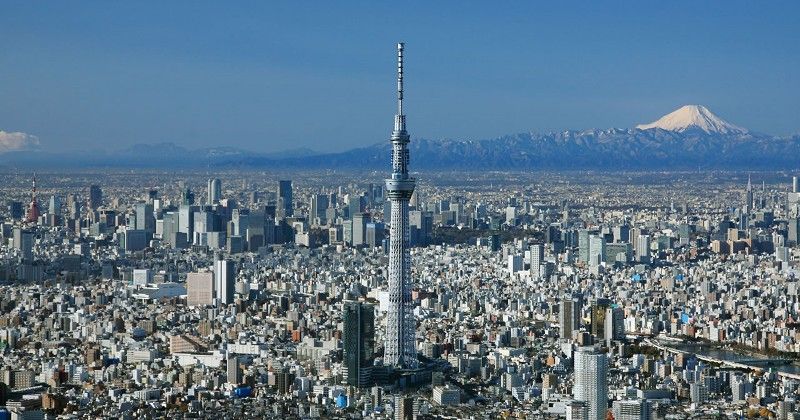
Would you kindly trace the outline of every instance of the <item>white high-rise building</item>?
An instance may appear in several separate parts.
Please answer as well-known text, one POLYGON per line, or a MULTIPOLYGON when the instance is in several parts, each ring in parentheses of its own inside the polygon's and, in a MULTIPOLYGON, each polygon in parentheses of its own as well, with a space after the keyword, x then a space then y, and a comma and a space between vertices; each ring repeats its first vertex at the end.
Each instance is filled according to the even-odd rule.
POLYGON ((541 278, 541 266, 544 262, 544 245, 540 243, 536 243, 530 246, 530 266, 531 276, 534 278, 541 278))
POLYGON ((214 263, 215 296, 218 300, 220 304, 226 305, 232 303, 235 291, 235 279, 236 275, 233 261, 222 259, 217 259, 214 263))
POLYGON ((636 260, 641 263, 648 264, 650 261, 650 235, 640 234, 636 240, 636 260))
POLYGON ((392 169, 391 178, 386 179, 386 189, 391 205, 388 280, 388 291, 389 299, 386 320, 386 332, 384 364, 400 368, 416 368, 418 364, 415 333, 416 328, 411 297, 411 272, 409 214, 409 202, 415 187, 415 179, 410 177, 408 172, 409 156, 407 145, 410 140, 403 111, 403 60, 404 44, 400 42, 397 46, 398 70, 397 79, 398 109, 391 138, 392 150, 392 169))
POLYGON ((217 204, 222 198, 222 191, 221 180, 217 178, 208 180, 208 195, 207 204, 210 205, 217 204))
POLYGON ((589 235, 589 266, 595 267, 600 265, 604 261, 605 257, 605 242, 603 237, 598 235, 589 235))
POLYGON ((608 365, 606 355, 594 347, 581 347, 575 352, 574 361, 574 367, 575 377, 573 391, 573 398, 578 401, 585 401, 588 405, 589 419, 594 420, 605 420, 608 407, 607 375, 608 365))

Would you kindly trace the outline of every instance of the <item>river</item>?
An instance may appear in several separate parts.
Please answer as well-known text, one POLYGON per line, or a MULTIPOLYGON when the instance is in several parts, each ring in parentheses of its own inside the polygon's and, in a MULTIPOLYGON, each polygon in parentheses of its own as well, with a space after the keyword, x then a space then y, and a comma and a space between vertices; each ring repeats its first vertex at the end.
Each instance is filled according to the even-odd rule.
MULTIPOLYGON (((679 350, 690 352, 698 355, 712 357, 718 359, 734 362, 741 362, 756 359, 768 359, 771 357, 755 354, 752 355, 738 352, 731 350, 723 349, 704 344, 696 344, 662 343, 667 346, 679 350)), ((796 362, 777 366, 771 366, 770 368, 780 372, 800 375, 800 366, 796 362)), ((753 365, 757 367, 763 366, 753 365)))

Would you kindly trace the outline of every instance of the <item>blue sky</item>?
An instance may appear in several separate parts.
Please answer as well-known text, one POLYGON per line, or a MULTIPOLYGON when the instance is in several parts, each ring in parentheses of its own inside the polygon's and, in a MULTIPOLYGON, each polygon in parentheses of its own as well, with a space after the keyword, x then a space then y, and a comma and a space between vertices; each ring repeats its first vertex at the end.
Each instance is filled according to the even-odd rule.
POLYGON ((50 150, 105 148, 115 150, 137 143, 172 142, 191 147, 227 145, 265 152, 305 147, 325 152, 367 145, 388 139, 394 110, 394 42, 407 42, 407 115, 412 138, 488 138, 515 132, 631 126, 652 121, 684 104, 703 104, 724 119, 753 130, 781 135, 800 132, 798 97, 800 90, 800 2, 698 1, 564 2, 510 2, 498 7, 495 2, 239 2, 44 2, 4 1, 0 7, 0 130, 33 134, 50 150))

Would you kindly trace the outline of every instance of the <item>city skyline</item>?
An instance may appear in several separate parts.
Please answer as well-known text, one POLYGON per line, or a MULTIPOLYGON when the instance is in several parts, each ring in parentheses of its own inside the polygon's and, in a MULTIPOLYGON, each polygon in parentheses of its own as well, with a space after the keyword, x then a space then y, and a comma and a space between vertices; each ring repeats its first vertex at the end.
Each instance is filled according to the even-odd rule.
POLYGON ((507 9, 447 3, 419 8, 400 9, 377 5, 358 7, 345 3, 333 11, 311 5, 297 8, 245 6, 222 8, 200 5, 188 10, 177 5, 114 6, 95 2, 72 6, 9 5, 0 19, 0 35, 13 41, 0 59, 7 71, 0 88, 10 100, 0 106, 1 151, 28 147, 38 141, 41 149, 56 151, 95 148, 115 151, 135 144, 169 142, 192 148, 224 144, 264 153, 303 147, 325 152, 375 144, 383 137, 379 119, 392 105, 379 95, 392 81, 379 71, 392 57, 384 52, 398 37, 416 47, 410 60, 424 64, 415 78, 414 90, 433 94, 410 102, 417 135, 424 138, 490 138, 511 133, 636 126, 686 104, 701 104, 752 130, 778 135, 798 133, 791 93, 797 90, 798 44, 791 17, 797 15, 797 4, 786 1, 755 6, 746 2, 729 2, 721 9, 715 5, 678 2, 667 5, 586 5, 579 7, 527 4, 508 5, 507 9), (391 35, 378 29, 397 15, 406 23, 391 35), (351 20, 358 24, 341 26, 351 20))
POLYGON ((800 4, 720 3, 584 5, 509 4, 504 8, 458 3, 337 6, 268 4, 101 3, 12 5, 0 18, 0 39, 9 32, 15 42, 0 58, 14 63, 0 89, 10 98, 0 108, 0 420, 166 418, 428 420, 463 419, 669 420, 695 418, 800 420, 800 136, 764 133, 763 124, 794 120, 796 30, 789 23, 800 4), (486 131, 521 124, 560 124, 580 113, 599 122, 622 113, 638 116, 629 127, 518 133, 480 139, 486 131), (45 133, 67 120, 57 136, 82 135, 55 146, 45 133), (126 145, 133 137, 150 137, 153 129, 171 141, 126 145), (5 131, 6 120, 41 126, 37 130, 5 131), (290 144, 292 151, 273 154, 251 150, 290 144), (380 127, 382 141, 356 147, 380 127), (772 98, 766 107, 742 103, 747 98, 772 98), (680 102, 645 117, 651 108, 679 98, 680 102), (424 138, 448 130, 462 138, 424 138), (110 152, 106 136, 121 132, 110 152), (394 96, 394 113, 383 107, 394 96))

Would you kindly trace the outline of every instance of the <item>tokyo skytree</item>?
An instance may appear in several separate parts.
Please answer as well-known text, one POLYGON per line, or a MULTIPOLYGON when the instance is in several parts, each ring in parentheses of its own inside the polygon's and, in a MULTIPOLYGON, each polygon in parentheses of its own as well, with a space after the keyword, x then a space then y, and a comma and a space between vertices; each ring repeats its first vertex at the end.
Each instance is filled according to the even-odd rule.
POLYGON ((386 334, 384 364, 398 368, 411 369, 418 367, 418 360, 416 356, 415 332, 416 326, 411 298, 411 261, 409 249, 409 202, 415 187, 415 180, 408 175, 409 153, 407 146, 410 138, 406 130, 406 123, 403 111, 403 60, 404 44, 400 42, 397 46, 397 87, 398 109, 391 138, 392 148, 392 177, 386 180, 386 189, 391 205, 388 281, 389 304, 386 319, 386 334))

